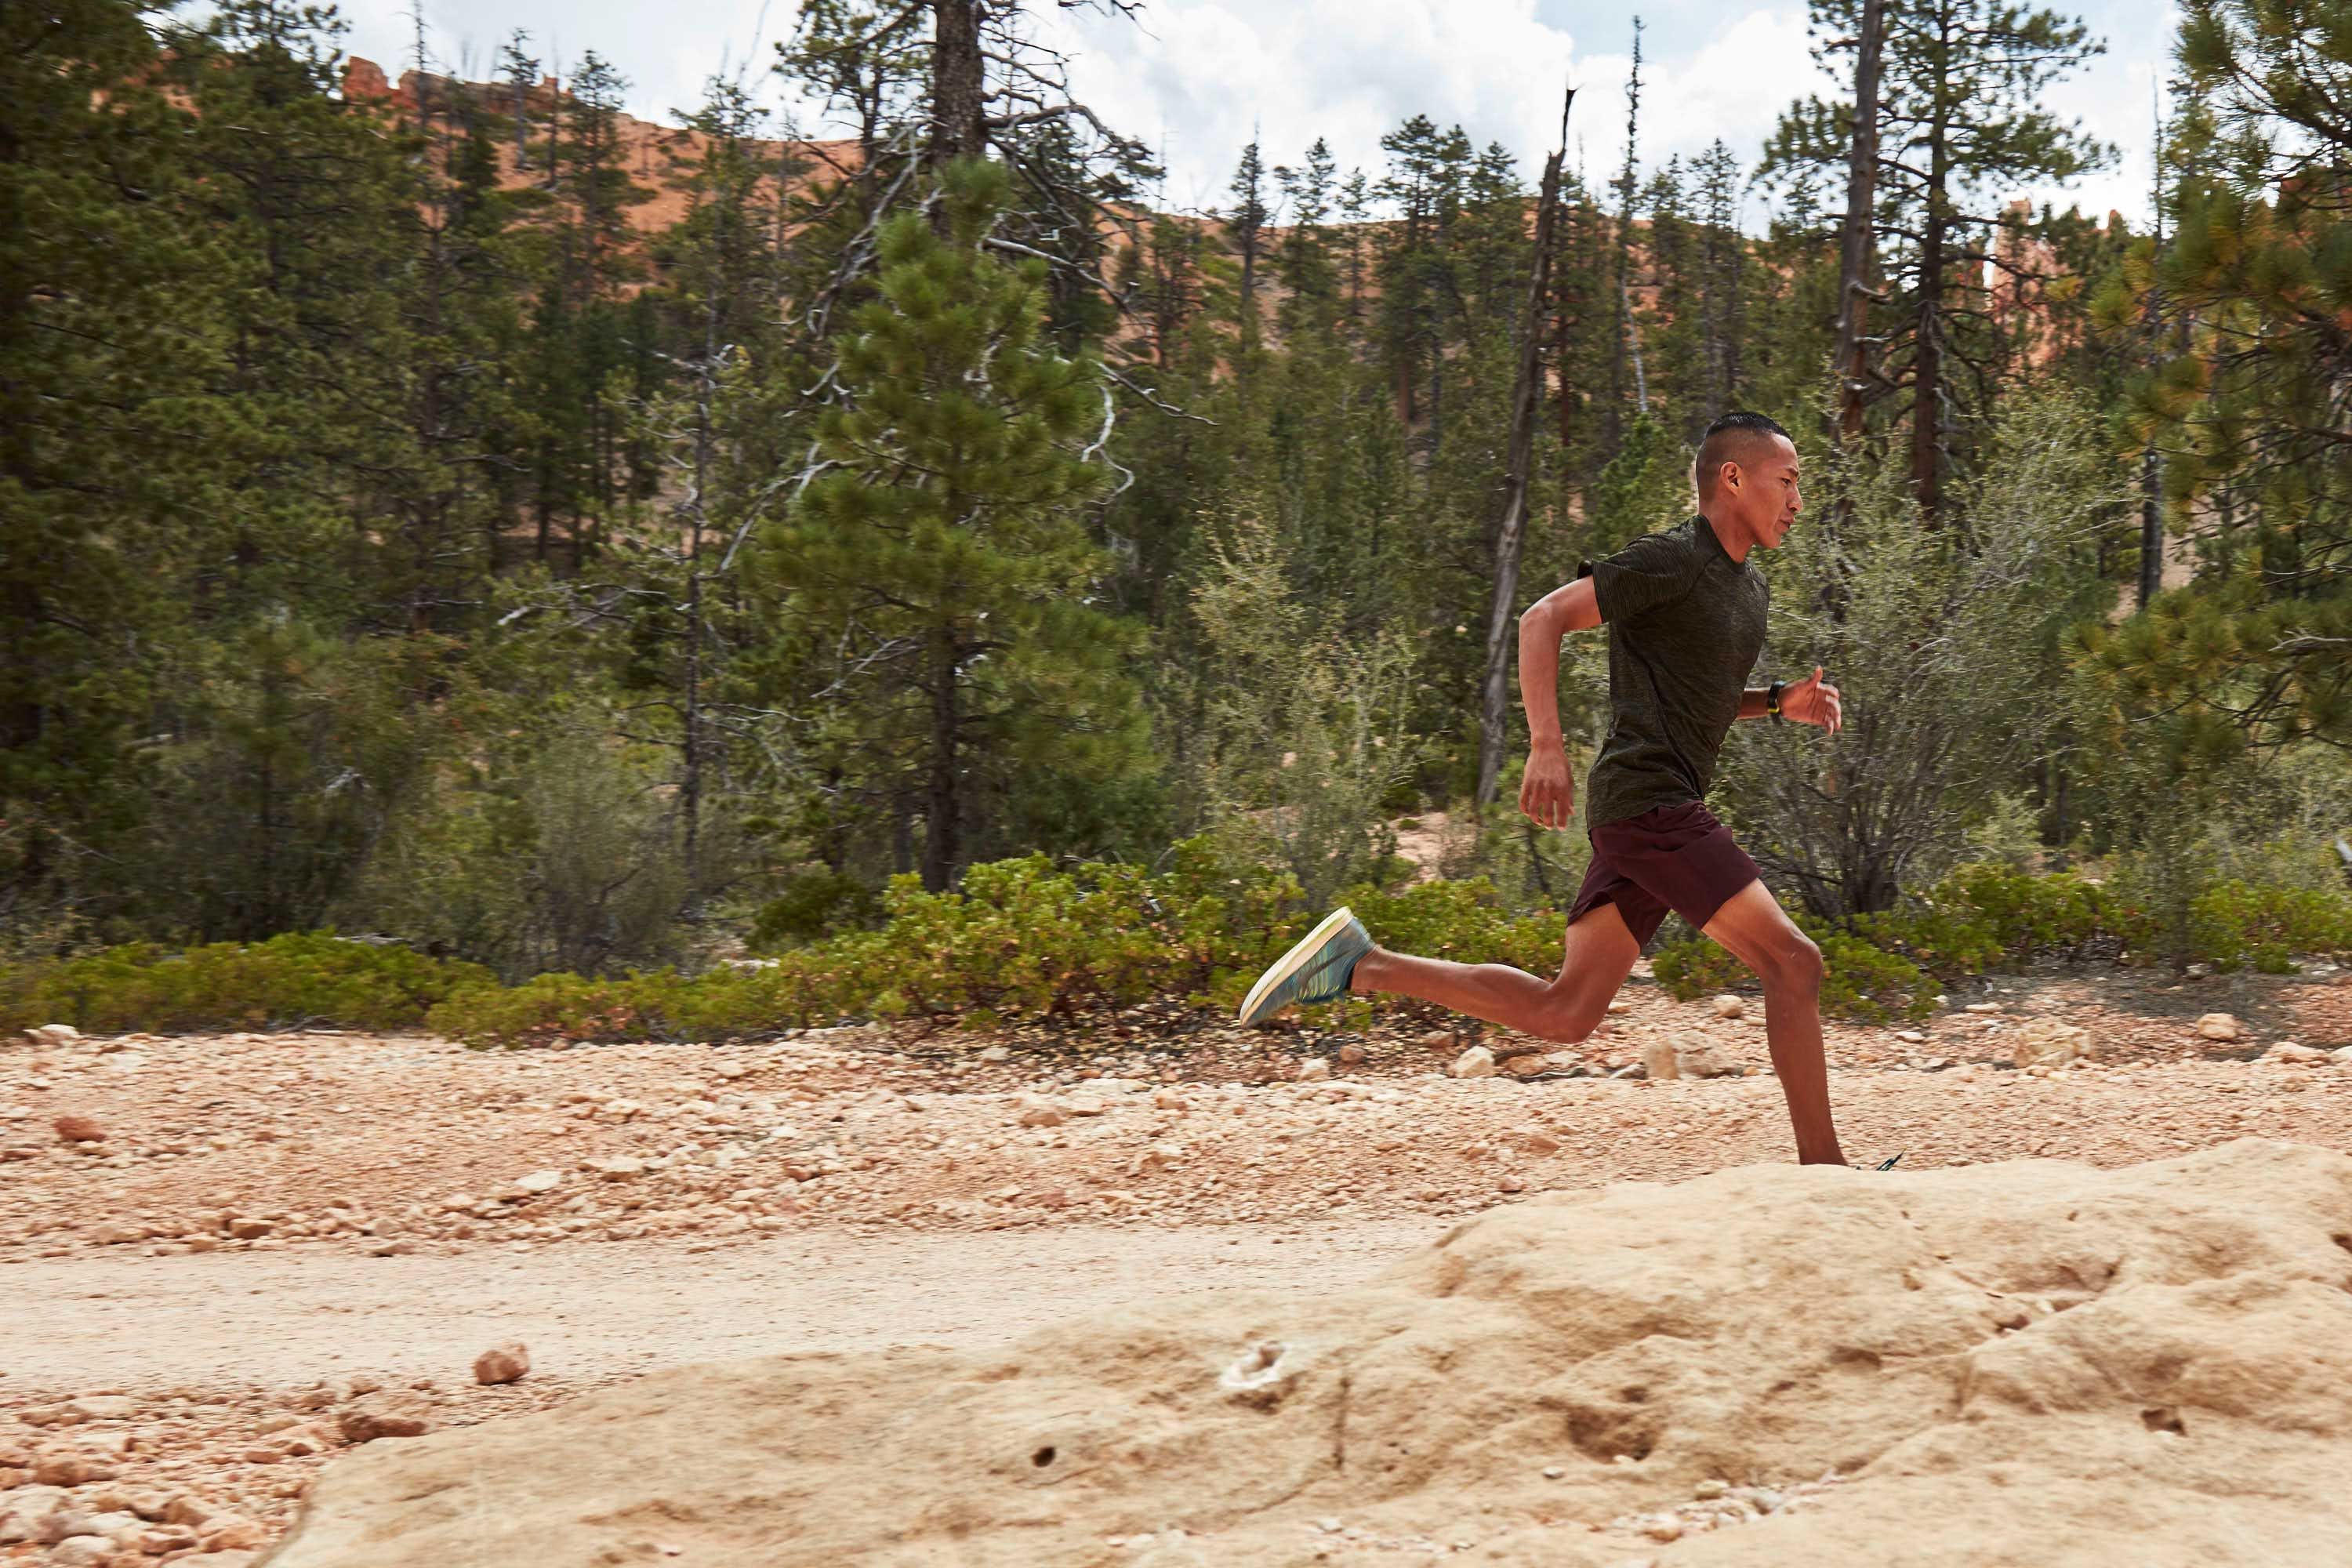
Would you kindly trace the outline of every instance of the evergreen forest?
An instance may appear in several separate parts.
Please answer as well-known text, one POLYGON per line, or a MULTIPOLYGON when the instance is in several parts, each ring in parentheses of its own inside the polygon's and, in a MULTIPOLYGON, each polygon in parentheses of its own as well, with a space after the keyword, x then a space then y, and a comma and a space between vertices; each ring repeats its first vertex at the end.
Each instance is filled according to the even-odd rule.
MULTIPOLYGON (((1525 753, 1511 621, 1580 564, 1689 515, 1696 439, 1726 410, 1771 413, 1804 453, 1806 512, 1764 568, 1774 604, 1763 681, 1823 666, 1844 692, 1843 732, 1749 724, 1728 742, 1714 803, 1848 978, 1853 1007, 1964 959, 1933 920, 1971 897, 2011 956, 2062 939, 2151 961, 2280 963, 2352 936, 2352 1, 2184 0, 2145 221, 2016 199, 2110 166, 2117 153, 2044 106, 2050 85, 2111 68, 2075 17, 1993 0, 1811 0, 1819 55, 1844 94, 1789 102, 1760 157, 1654 158, 1636 71, 1622 99, 1575 98, 1563 148, 1503 148, 1416 114, 1385 134, 1377 167, 1342 167, 1327 144, 1240 147, 1213 211, 1167 208, 1153 153, 1108 104, 1080 102, 1020 3, 804 0, 788 42, 656 127, 623 113, 629 61, 558 58, 523 34, 465 72, 425 30, 389 74, 344 56, 333 10, 287 0, 224 0, 199 17, 147 0, 41 0, 0 8, 0 956, 18 984, 326 932, 549 1001, 581 1036, 608 1005, 688 1032, 693 976, 795 974, 709 1028, 917 1010, 1039 1011, 1220 987, 1342 896, 1407 940, 1540 965, 1585 861, 1583 831, 1538 832, 1512 809, 1525 753)), ((1608 725, 1604 639, 1571 637, 1559 686, 1571 762, 1581 770, 1608 725)), ((367 1013, 348 1000, 265 1005, 266 1017, 367 1013)))

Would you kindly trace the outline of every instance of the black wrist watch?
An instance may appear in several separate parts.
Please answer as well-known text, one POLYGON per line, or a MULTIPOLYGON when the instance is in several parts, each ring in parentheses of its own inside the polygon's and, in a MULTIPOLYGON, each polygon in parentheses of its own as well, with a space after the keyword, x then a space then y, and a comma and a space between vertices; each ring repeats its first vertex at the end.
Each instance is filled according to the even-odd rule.
POLYGON ((1781 692, 1785 683, 1780 680, 1774 680, 1768 689, 1767 712, 1776 723, 1783 721, 1780 701, 1781 692))

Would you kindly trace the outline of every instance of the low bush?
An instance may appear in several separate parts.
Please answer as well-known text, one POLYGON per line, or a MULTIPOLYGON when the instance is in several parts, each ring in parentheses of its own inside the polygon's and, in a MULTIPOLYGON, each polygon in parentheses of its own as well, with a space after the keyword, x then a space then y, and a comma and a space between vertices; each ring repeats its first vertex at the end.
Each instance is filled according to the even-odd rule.
POLYGON ((174 951, 150 942, 118 946, 74 958, 12 966, 0 984, 0 1024, 15 1030, 51 1022, 68 1023, 87 1032, 175 1031, 326 1023, 367 1029, 409 1028, 422 1024, 432 1007, 461 991, 494 985, 490 972, 473 964, 428 957, 397 945, 371 943, 318 932, 283 934, 257 943, 214 943, 174 951))
MULTIPOLYGON (((1937 986, 1920 965, 1854 931, 1834 929, 1807 912, 1791 910, 1791 919, 1822 949, 1824 973, 1821 1005, 1824 1015, 1866 1022, 1924 1018, 1934 1011, 1937 986)), ((1678 999, 1686 1000, 1732 988, 1753 977, 1746 966, 1710 939, 1696 935, 1664 944, 1653 960, 1653 978, 1678 999)))
MULTIPOLYGON (((884 900, 885 925, 688 980, 667 971, 606 981, 548 974, 509 991, 460 994, 433 1012, 432 1026, 471 1044, 512 1045, 634 1037, 714 1039, 866 1017, 954 1017, 966 1027, 985 1028, 1011 1019, 1069 1018, 1162 996, 1220 1008, 1234 1006, 1256 974, 1322 912, 1306 902, 1289 873, 1226 861, 1204 840, 1178 845, 1165 871, 1098 862, 1061 869, 1041 856, 971 867, 956 891, 928 893, 912 877, 895 880, 884 900)), ((1348 889, 1341 896, 1386 943, 1433 956, 1513 962, 1544 973, 1557 967, 1563 925, 1558 913, 1513 917, 1483 880, 1348 889)))
MULTIPOLYGON (((1234 863, 1196 839, 1178 846, 1160 870, 1102 862, 1059 868, 1040 855, 971 867, 958 890, 935 893, 903 877, 887 889, 879 925, 689 977, 668 968, 601 978, 556 972, 502 987, 484 968, 320 932, 171 952, 150 944, 119 947, 73 959, 0 967, 0 1023, 14 1028, 58 1020, 91 1032, 252 1027, 313 1021, 374 1029, 423 1026, 478 1046, 654 1037, 702 1040, 755 1036, 860 1018, 942 1017, 981 1029, 1012 1019, 1070 1019, 1158 997, 1231 1008, 1257 973, 1319 914, 1288 872, 1234 863)), ((1937 984, 2047 954, 2142 943, 2157 923, 2128 898, 2073 876, 2037 877, 1990 864, 1960 868, 1906 910, 1831 926, 1802 911, 1791 916, 1823 951, 1825 1014, 1866 1021, 1922 1017, 1932 1010, 1937 984)), ((1564 918, 1555 911, 1516 916, 1485 879, 1349 888, 1341 895, 1383 944, 1435 958, 1507 962, 1542 975, 1557 967, 1564 918)), ((2352 951, 2352 898, 2329 890, 2225 882, 2205 889, 2191 907, 2200 956, 2220 967, 2285 968, 2293 952, 2352 951)), ((1664 944, 1654 962, 1656 981, 1685 999, 1742 984, 1748 972, 1727 952, 1696 935, 1664 944)), ((1360 998, 1329 1016, 1365 1016, 1370 1005, 1360 998)))
POLYGON ((2287 888, 2256 888, 2233 879, 2200 893, 2189 904, 2190 939, 2201 957, 2224 972, 2250 965, 2262 973, 2281 973, 2293 971, 2292 954, 2352 951, 2352 898, 2330 891, 2287 888))
MULTIPOLYGON (((1836 928, 1793 910, 1795 922, 1822 947, 1825 962, 1824 1013, 1868 1021, 1931 1012, 1929 976, 1947 984, 1999 968, 2013 968, 2037 957, 2083 958, 2095 952, 2149 953, 2157 950, 2166 923, 2135 895, 2066 873, 2033 875, 2003 864, 1962 866, 1901 910, 1861 916, 1836 928)), ((2352 897, 2331 889, 2255 886, 2233 879, 2207 886, 2188 902, 2189 960, 2225 972, 2251 965, 2266 973, 2289 973, 2293 954, 2352 952, 2352 897)), ((1705 938, 1692 937, 1667 943, 1654 960, 1654 975, 1675 994, 1686 1000, 1747 978, 1745 968, 1705 938)))

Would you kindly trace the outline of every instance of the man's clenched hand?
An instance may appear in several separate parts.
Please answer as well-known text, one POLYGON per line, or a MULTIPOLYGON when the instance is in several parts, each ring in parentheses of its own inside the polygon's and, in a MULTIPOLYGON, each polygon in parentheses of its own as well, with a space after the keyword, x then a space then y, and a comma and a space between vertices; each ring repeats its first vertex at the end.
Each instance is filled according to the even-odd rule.
POLYGON ((1524 773, 1519 800, 1520 810, 1536 825, 1549 828, 1567 828, 1572 818, 1574 805, 1574 783, 1562 745, 1556 744, 1533 748, 1524 773))

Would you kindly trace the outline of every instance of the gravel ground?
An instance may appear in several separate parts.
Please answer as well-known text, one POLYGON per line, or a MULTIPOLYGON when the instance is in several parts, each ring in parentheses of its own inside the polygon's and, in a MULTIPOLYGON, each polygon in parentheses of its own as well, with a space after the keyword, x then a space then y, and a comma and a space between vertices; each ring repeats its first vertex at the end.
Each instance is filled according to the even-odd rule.
MULTIPOLYGON (((1755 999, 1732 1019, 1635 980, 1605 1034, 1552 1058, 1557 1075, 1531 1082, 1445 1076, 1469 1036, 1424 1024, 1369 1034, 1235 1031, 1199 1016, 1147 1007, 1085 1030, 996 1036, 868 1026, 720 1047, 643 1044, 523 1053, 477 1053, 435 1038, 303 1032, 0 1045, 0 1562, 184 1562, 233 1568, 285 1523, 316 1466, 386 1415, 431 1424, 482 1420, 682 1359, 999 1335, 1147 1291, 1260 1282, 1308 1289, 1349 1282, 1448 1220, 1526 1191, 1657 1179, 1790 1156, 1755 999), (1651 1040, 1702 1032, 1747 1075, 1667 1083, 1620 1077, 1651 1040), (521 1384, 478 1388, 467 1367, 478 1350, 520 1336, 539 1363, 521 1384), (64 1506, 114 1521, 111 1534, 11 1542, 64 1506)), ((1915 1030, 1831 1026, 1832 1089, 1849 1155, 1936 1166, 2046 1154, 2116 1165, 2253 1133, 2352 1150, 2352 1067, 2261 1060, 2282 1039, 2329 1050, 2352 1044, 2352 975, 2315 964, 2296 976, 2184 980, 2098 967, 2001 978, 1915 1030), (2011 1068, 2007 1040, 2042 1014, 2090 1030, 2097 1059, 2051 1072, 2011 1068), (2242 1021, 2237 1040, 2202 1038, 2196 1020, 2220 1011, 2242 1021)), ((1529 1044, 1488 1035, 1482 1043, 1505 1058, 1529 1044)))

